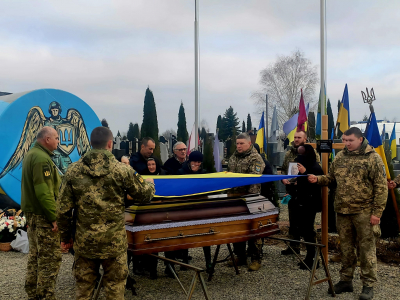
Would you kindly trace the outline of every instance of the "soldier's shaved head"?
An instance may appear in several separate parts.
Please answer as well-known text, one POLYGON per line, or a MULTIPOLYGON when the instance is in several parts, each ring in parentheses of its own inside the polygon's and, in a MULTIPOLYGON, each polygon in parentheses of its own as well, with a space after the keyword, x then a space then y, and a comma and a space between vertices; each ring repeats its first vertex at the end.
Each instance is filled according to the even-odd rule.
POLYGON ((57 149, 59 143, 59 139, 57 131, 53 128, 48 126, 45 126, 38 132, 37 137, 37 142, 44 147, 51 151, 53 151, 57 149))
POLYGON ((52 135, 57 134, 56 130, 54 128, 47 126, 45 126, 39 131, 37 135, 37 139, 40 140, 52 135))
POLYGON ((90 141, 93 148, 94 149, 107 149, 109 145, 108 145, 110 140, 112 143, 113 137, 113 135, 110 129, 101 126, 99 127, 94 128, 91 134, 90 141))

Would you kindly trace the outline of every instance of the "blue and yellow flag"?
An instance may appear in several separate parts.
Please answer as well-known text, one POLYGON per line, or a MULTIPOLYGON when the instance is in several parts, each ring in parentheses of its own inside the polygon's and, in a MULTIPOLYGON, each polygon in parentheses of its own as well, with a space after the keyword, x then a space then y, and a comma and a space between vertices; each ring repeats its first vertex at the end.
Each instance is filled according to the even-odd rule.
MULTIPOLYGON (((297 130, 298 121, 299 113, 296 113, 293 117, 288 120, 283 126, 283 130, 289 140, 289 144, 290 143, 294 140, 294 135, 297 130)), ((306 109, 306 113, 308 117, 309 107, 309 103, 308 102, 306 109)), ((307 121, 304 126, 305 127, 305 131, 307 131, 307 127, 308 123, 307 121)))
POLYGON ((264 113, 263 111, 262 116, 259 125, 258 132, 257 130, 256 143, 259 145, 260 149, 260 153, 266 153, 267 145, 265 133, 266 132, 265 127, 264 117, 264 113))
POLYGON ((192 175, 170 176, 165 175, 155 176, 141 176, 144 178, 153 178, 154 180, 156 192, 154 197, 180 197, 197 195, 221 191, 235 187, 262 183, 297 177, 300 175, 293 176, 289 175, 265 175, 247 174, 224 172, 220 172, 218 173, 192 175))
POLYGON ((340 107, 337 121, 339 124, 339 128, 341 132, 344 132, 350 128, 350 117, 349 100, 347 84, 346 83, 345 87, 340 107))
POLYGON ((390 175, 384 150, 381 137, 377 123, 375 113, 373 112, 370 117, 370 122, 368 126, 368 131, 365 132, 365 136, 368 141, 370 145, 374 147, 376 152, 380 155, 384 164, 386 173, 387 179, 390 179, 390 175))
MULTIPOLYGON (((319 96, 318 109, 317 116, 316 129, 316 133, 317 139, 320 139, 322 134, 321 131, 321 110, 321 100, 322 102, 321 96, 321 92, 320 90, 319 96)), ((325 110, 324 115, 328 114, 327 113, 326 96, 326 87, 324 90, 324 94, 323 98, 325 110)))
POLYGON ((394 123, 393 129, 390 138, 389 143, 391 151, 391 158, 393 159, 397 156, 396 139, 396 134, 395 129, 396 123, 394 123))

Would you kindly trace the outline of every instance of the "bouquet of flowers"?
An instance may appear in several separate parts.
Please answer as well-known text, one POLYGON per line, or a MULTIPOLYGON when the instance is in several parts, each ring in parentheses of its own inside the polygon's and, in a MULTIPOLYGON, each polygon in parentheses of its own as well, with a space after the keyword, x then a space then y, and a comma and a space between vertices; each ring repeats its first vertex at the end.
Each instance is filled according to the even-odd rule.
POLYGON ((25 216, 18 216, 20 215, 15 216, 7 214, 7 212, 2 213, 4 214, 0 214, 0 243, 7 243, 13 241, 15 238, 15 234, 16 228, 21 228, 25 227, 26 221, 26 220, 25 216))

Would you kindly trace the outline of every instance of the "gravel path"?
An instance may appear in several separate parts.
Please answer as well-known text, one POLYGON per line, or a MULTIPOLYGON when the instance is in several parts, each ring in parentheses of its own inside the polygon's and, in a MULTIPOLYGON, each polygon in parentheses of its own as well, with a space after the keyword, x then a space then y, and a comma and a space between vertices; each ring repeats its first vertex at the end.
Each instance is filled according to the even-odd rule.
MULTIPOLYGON (((264 257, 261 269, 257 272, 248 272, 246 267, 240 267, 240 274, 236 276, 232 268, 227 267, 225 263, 217 265, 212 282, 206 282, 209 293, 213 299, 304 299, 310 275, 308 271, 298 270, 297 261, 294 257, 281 256, 280 251, 284 248, 281 244, 264 246, 264 257)), ((0 299, 27 299, 23 288, 26 269, 27 255, 16 252, 0 252, 0 299)), ((186 299, 179 285, 175 280, 167 278, 163 273, 164 269, 161 261, 158 265, 159 280, 150 280, 148 276, 136 276, 138 297, 132 296, 130 291, 125 292, 125 299, 145 300, 156 299, 186 299)), ((398 265, 391 265, 378 263, 379 282, 375 290, 375 299, 400 299, 400 270, 398 265)), ((58 277, 57 290, 57 299, 74 299, 74 281, 71 270, 73 261, 73 257, 69 254, 64 254, 61 269, 58 277)), ((359 271, 357 267, 354 282, 355 293, 338 295, 336 299, 357 299, 362 288, 359 271)), ((333 299, 327 293, 327 282, 316 286, 312 290, 311 299, 333 299)), ((191 249, 190 254, 193 258, 192 264, 203 268, 204 259, 202 249, 191 249)), ((186 289, 189 287, 193 272, 189 271, 177 271, 186 289)), ((340 263, 330 263, 329 267, 334 283, 338 281, 340 263)), ((200 286, 197 284, 193 299, 204 299, 200 286)), ((226 247, 222 246, 220 254, 221 258, 229 254, 226 247)), ((282 210, 281 220, 285 221, 287 214, 284 206, 282 210)), ((317 275, 323 278, 323 271, 319 268, 317 275)), ((103 295, 99 299, 106 299, 103 295)), ((212 247, 213 253, 216 247, 212 247)))

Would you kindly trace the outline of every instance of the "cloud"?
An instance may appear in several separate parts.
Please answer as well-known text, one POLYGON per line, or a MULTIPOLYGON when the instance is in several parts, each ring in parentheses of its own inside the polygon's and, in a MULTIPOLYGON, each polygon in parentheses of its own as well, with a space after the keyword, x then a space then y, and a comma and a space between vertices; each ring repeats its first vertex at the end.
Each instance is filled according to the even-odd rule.
MULTIPOLYGON (((194 121, 194 1, 165 1, 161 0, 131 1, 31 1, 27 2, 9 1, 1 4, 4 12, 0 21, 0 66, 0 91, 18 92, 45 87, 62 89, 73 93, 85 100, 101 118, 105 117, 114 131, 126 131, 130 121, 142 124, 142 113, 145 90, 149 85, 154 94, 158 112, 159 132, 176 127, 179 106, 182 100, 185 107, 189 132, 194 121)), ((250 112, 254 125, 259 123, 258 110, 249 96, 258 89, 259 71, 274 61, 278 55, 287 55, 300 48, 315 66, 320 64, 319 3, 314 1, 223 1, 201 0, 200 5, 200 93, 201 119, 205 119, 213 132, 218 115, 223 113, 231 105, 243 121, 250 112)), ((397 54, 400 47, 400 23, 397 13, 400 8, 399 2, 353 1, 327 1, 327 79, 328 93, 333 105, 341 98, 345 83, 349 84, 351 120, 361 119, 369 108, 362 102, 360 91, 374 86, 377 99, 375 109, 378 114, 392 119, 400 108, 399 93, 400 72, 397 67, 400 62, 397 54)))

